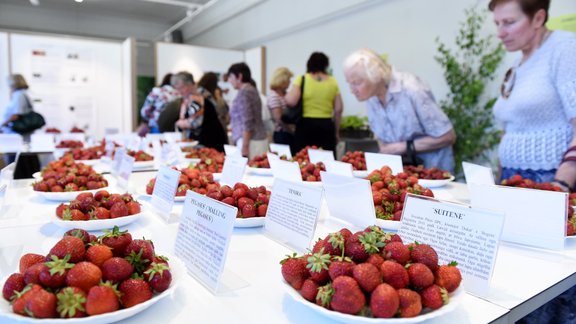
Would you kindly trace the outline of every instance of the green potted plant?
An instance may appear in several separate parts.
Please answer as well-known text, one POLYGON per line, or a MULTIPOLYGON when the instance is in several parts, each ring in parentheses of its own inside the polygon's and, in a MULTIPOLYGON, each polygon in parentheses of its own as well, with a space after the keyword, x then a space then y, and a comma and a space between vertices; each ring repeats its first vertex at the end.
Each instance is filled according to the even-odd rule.
POLYGON ((494 79, 496 70, 503 58, 504 51, 501 45, 492 45, 492 36, 482 36, 480 32, 486 16, 486 12, 480 13, 475 7, 465 10, 466 20, 460 24, 460 28, 455 40, 456 45, 455 49, 444 44, 437 37, 438 53, 434 58, 441 66, 450 91, 445 99, 440 101, 440 105, 452 122, 457 136, 456 142, 453 148, 457 174, 461 174, 462 168, 461 161, 467 161, 484 164, 490 161, 489 153, 499 141, 501 133, 494 125, 492 107, 497 99, 484 94, 487 83, 494 79))
POLYGON ((343 138, 372 138, 372 133, 368 126, 368 118, 365 116, 361 117, 354 115, 342 116, 340 127, 340 136, 343 138))

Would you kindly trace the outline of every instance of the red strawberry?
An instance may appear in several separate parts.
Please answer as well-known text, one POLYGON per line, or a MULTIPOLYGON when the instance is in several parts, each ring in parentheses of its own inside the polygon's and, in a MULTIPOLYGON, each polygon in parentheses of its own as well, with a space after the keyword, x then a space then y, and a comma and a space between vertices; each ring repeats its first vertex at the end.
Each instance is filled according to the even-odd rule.
POLYGON ((62 217, 63 220, 80 221, 87 220, 89 219, 89 215, 85 214, 81 211, 78 209, 68 209, 63 212, 62 217))
POLYGON ((353 261, 359 263, 364 261, 368 258, 370 254, 377 253, 384 244, 378 240, 376 233, 368 232, 361 231, 354 234, 347 239, 345 243, 345 252, 346 256, 350 257, 353 261))
POLYGON ((254 205, 254 200, 251 199, 247 197, 241 197, 237 199, 237 204, 239 209, 241 210, 247 205, 254 205))
POLYGON ((295 252, 292 257, 288 255, 286 259, 283 260, 279 263, 282 265, 281 270, 284 280, 289 284, 296 290, 300 290, 303 284, 304 280, 310 277, 310 273, 306 267, 308 263, 304 257, 297 257, 295 252))
POLYGON ((391 261, 384 261, 380 267, 380 270, 382 274, 384 282, 389 284, 396 289, 404 288, 408 286, 409 282, 409 276, 407 270, 403 266, 398 263, 391 261))
POLYGON ((141 207, 139 203, 135 201, 131 201, 126 204, 128 208, 128 211, 129 215, 133 215, 137 214, 141 212, 141 207))
POLYGON ((268 205, 264 203, 264 204, 259 205, 257 209, 257 213, 256 213, 258 217, 262 217, 266 216, 268 205))
POLYGON ((152 291, 148 283, 141 279, 127 279, 120 284, 119 289, 121 296, 121 302, 124 307, 128 308, 138 304, 146 301, 152 298, 152 291))
POLYGON ((334 290, 330 304, 330 307, 334 310, 342 313, 351 314, 358 314, 366 304, 366 298, 358 284, 353 278, 346 276, 339 276, 331 283, 334 290))
POLYGON ((316 282, 320 285, 327 283, 330 278, 328 272, 328 266, 331 262, 331 257, 329 254, 325 254, 323 249, 321 249, 320 252, 313 254, 307 258, 307 263, 306 267, 310 273, 310 278, 316 282))
POLYGON ((422 289, 428 287, 434 283, 434 276, 431 270, 425 265, 421 263, 414 263, 409 265, 407 269, 411 285, 417 289, 422 289))
POLYGON ((435 274, 435 284, 446 289, 450 293, 456 290, 459 286, 462 280, 461 271, 456 267, 457 263, 454 261, 446 265, 440 265, 435 274))
POLYGON ((110 218, 115 218, 127 216, 129 215, 129 210, 127 206, 124 202, 116 202, 110 209, 110 218))
POLYGON ((101 267, 104 262, 109 259, 113 257, 112 249, 105 245, 101 244, 97 244, 89 247, 86 252, 85 256, 86 260, 100 267, 101 267))
POLYGON ((154 258, 154 247, 151 241, 143 239, 135 239, 130 242, 126 247, 124 253, 127 259, 134 267, 135 271, 140 273, 151 263, 154 258))
POLYGON ((364 263, 358 264, 353 268, 353 278, 357 281, 359 285, 365 293, 371 293, 382 281, 381 275, 379 269, 371 263, 364 263))
POLYGON ((91 287, 98 285, 98 284, 102 278, 102 271, 95 265, 89 262, 79 262, 72 267, 69 271, 66 277, 66 284, 69 286, 74 286, 80 288, 86 292, 88 292, 91 287))
POLYGON ((41 284, 45 287, 50 288, 57 288, 61 287, 65 285, 65 281, 68 270, 72 268, 74 264, 68 263, 70 256, 71 255, 67 255, 62 259, 52 255, 51 261, 46 262, 42 270, 39 275, 39 280, 41 284))
POLYGON ((87 294, 79 288, 75 287, 65 287, 57 293, 56 297, 57 299, 57 307, 56 309, 61 318, 76 318, 85 317, 86 315, 85 304, 86 306, 86 298, 87 294))
POLYGON ((77 229, 72 229, 65 232, 63 236, 71 236, 79 238, 83 241, 84 244, 86 244, 90 243, 90 234, 86 231, 85 230, 76 228, 77 229))
POLYGON ((112 287, 108 286, 93 286, 89 291, 86 300, 86 311, 88 315, 96 315, 106 313, 113 312, 119 309, 119 301, 115 291, 112 287))
POLYGON ((324 240, 324 247, 325 253, 329 254, 333 256, 341 256, 343 251, 345 247, 346 239, 347 237, 340 232, 336 232, 328 235, 324 240))
POLYGON ((42 289, 30 292, 30 295, 26 299, 25 304, 25 308, 26 312, 30 317, 39 318, 54 318, 57 316, 56 309, 56 297, 54 294, 42 289))
POLYGON ((381 264, 385 261, 383 257, 381 255, 377 254, 373 254, 369 256, 369 258, 365 261, 368 263, 370 263, 377 267, 376 268, 380 269, 381 264))
POLYGON ((155 184, 155 178, 154 178, 150 180, 146 186, 146 193, 149 195, 151 195, 153 192, 155 184))
POLYGON ((98 201, 102 201, 110 196, 110 193, 106 190, 98 190, 94 195, 95 200, 98 201))
POLYGON ((26 303, 29 297, 35 292, 44 289, 40 285, 36 284, 32 284, 25 287, 22 291, 15 295, 15 298, 12 303, 12 310, 14 313, 27 316, 26 309, 26 303))
POLYGON ((449 299, 447 291, 444 289, 434 284, 420 291, 420 295, 422 300, 422 305, 433 310, 437 309, 448 303, 448 299, 449 299))
POLYGON ((84 242, 80 238, 72 236, 65 236, 53 246, 47 257, 51 259, 52 256, 56 256, 61 259, 65 257, 68 254, 70 254, 70 258, 69 262, 76 263, 84 260, 85 251, 85 247, 84 242))
POLYGON ((330 263, 328 271, 331 279, 333 280, 339 276, 346 275, 352 277, 352 271, 355 265, 350 258, 346 257, 344 258, 336 258, 330 263))
POLYGON ((256 215, 256 208, 254 204, 246 204, 241 209, 242 217, 244 218, 255 217, 256 215))
POLYGON ((413 317, 417 316, 421 313, 422 309, 422 304, 420 295, 416 292, 409 289, 402 288, 397 290, 399 297, 400 304, 399 309, 399 313, 400 317, 405 318, 413 317))
POLYGON ((40 283, 39 276, 45 266, 44 263, 37 263, 27 268, 25 272, 23 273, 24 281, 27 285, 30 284, 38 284, 40 283))
POLYGON ((108 219, 110 218, 110 214, 109 210, 103 207, 97 207, 89 213, 91 219, 108 219))
POLYGON ((159 293, 164 291, 169 288, 172 280, 172 277, 169 266, 165 263, 152 263, 144 272, 144 277, 154 291, 159 293))
POLYGON ((432 272, 436 271, 438 267, 438 256, 436 252, 430 245, 424 244, 417 244, 412 247, 411 256, 412 262, 417 263, 415 262, 424 264, 429 267, 432 272))
POLYGON ((130 277, 134 271, 134 267, 128 261, 123 258, 117 257, 112 257, 104 262, 101 266, 102 274, 102 279, 111 281, 115 283, 120 282, 130 277))
POLYGON ((12 273, 5 282, 2 290, 3 298, 8 301, 10 301, 17 295, 15 294, 20 292, 24 289, 26 285, 24 281, 24 276, 19 273, 12 273))
POLYGON ((132 240, 131 234, 126 231, 120 231, 119 227, 115 226, 112 231, 105 231, 105 234, 101 238, 102 243, 107 246, 111 248, 114 256, 124 257, 125 250, 128 245, 132 240))
POLYGON ((26 269, 35 264, 39 263, 43 263, 45 260, 45 256, 37 254, 32 253, 29 253, 22 255, 19 262, 19 272, 23 275, 26 270, 26 269))
POLYGON ((319 287, 318 282, 317 284, 314 280, 308 279, 307 278, 304 282, 300 291, 300 293, 303 297, 305 299, 311 302, 315 302, 319 287))
POLYGON ((400 303, 398 294, 396 290, 391 286, 385 283, 382 283, 372 292, 370 300, 370 306, 373 316, 379 318, 390 318, 394 316, 398 310, 400 303))
POLYGON ((223 199, 222 202, 227 204, 231 206, 235 206, 235 201, 233 197, 227 197, 223 199))
POLYGON ((410 259, 410 251, 408 247, 401 242, 391 242, 387 243, 382 254, 386 259, 390 259, 394 260, 404 266, 410 259))
POLYGON ((63 203, 62 203, 56 207, 56 213, 57 217, 62 218, 62 216, 65 210, 69 209, 69 206, 63 203))

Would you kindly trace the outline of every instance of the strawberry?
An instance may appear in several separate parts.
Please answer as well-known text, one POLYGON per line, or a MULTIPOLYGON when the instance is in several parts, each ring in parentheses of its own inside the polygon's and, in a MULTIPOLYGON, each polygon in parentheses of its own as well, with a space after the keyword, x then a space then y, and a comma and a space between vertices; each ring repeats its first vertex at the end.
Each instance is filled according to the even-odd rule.
POLYGON ((358 284, 354 279, 348 276, 338 276, 332 283, 332 287, 334 291, 331 299, 330 306, 333 310, 343 313, 350 314, 358 314, 366 304, 366 298, 358 284))
POLYGON ((25 299, 25 311, 30 317, 39 318, 53 318, 57 317, 56 308, 56 297, 54 294, 42 289, 39 290, 31 291, 29 296, 25 299))
POLYGON ((400 317, 405 318, 413 317, 417 316, 421 313, 422 309, 422 304, 420 295, 416 292, 409 289, 402 288, 397 290, 400 304, 399 309, 399 313, 400 317))
POLYGON ((346 237, 340 232, 330 233, 324 240, 324 245, 325 253, 329 254, 333 256, 341 256, 343 251, 345 247, 346 237))
POLYGON ((44 289, 40 285, 36 284, 26 285, 23 290, 16 294, 12 302, 12 310, 14 313, 27 316, 26 309, 26 302, 29 297, 35 292, 44 289))
POLYGON ((425 265, 421 263, 414 263, 409 265, 407 269, 411 285, 417 289, 423 289, 433 284, 434 282, 434 276, 431 270, 425 265))
POLYGON ((62 217, 63 220, 78 221, 87 220, 89 219, 89 215, 85 214, 81 211, 78 209, 68 209, 63 212, 62 217))
POLYGON ((300 291, 300 293, 303 297, 305 299, 311 302, 315 302, 319 287, 318 283, 311 279, 306 279, 304 282, 300 291))
POLYGON ((462 280, 461 271, 456 267, 458 263, 454 261, 446 265, 440 265, 435 274, 435 284, 446 289, 450 293, 456 290, 459 286, 462 280))
POLYGON ((121 296, 120 300, 122 304, 125 308, 128 308, 138 304, 146 301, 152 298, 152 291, 148 283, 141 279, 127 279, 120 284, 119 289, 121 296))
POLYGON ((236 206, 235 201, 233 197, 227 197, 223 199, 222 202, 223 203, 227 204, 231 206, 236 206))
POLYGON ((78 318, 86 316, 86 311, 85 307, 86 303, 86 293, 79 288, 75 287, 65 287, 57 293, 56 297, 57 301, 57 305, 56 309, 61 318, 78 318))
POLYGON ((113 257, 112 250, 111 248, 105 245, 101 244, 97 244, 95 245, 89 246, 86 252, 85 256, 86 260, 100 267, 101 267, 104 262, 109 259, 113 257))
POLYGON ((442 288, 437 285, 433 284, 419 292, 422 300, 422 305, 433 310, 437 309, 441 307, 445 304, 447 304, 449 299, 447 291, 443 288, 442 288))
POLYGON ((38 284, 40 283, 39 276, 45 266, 44 263, 37 263, 27 268, 23 274, 24 281, 27 285, 30 284, 38 284))
POLYGON ((56 207, 56 213, 57 217, 62 218, 63 212, 70 208, 69 207, 69 206, 63 203, 62 203, 56 207))
POLYGON ((56 256, 61 259, 65 257, 68 254, 70 254, 69 262, 76 263, 84 260, 85 250, 84 242, 80 238, 72 236, 65 236, 53 246, 48 255, 49 260, 52 256, 56 256))
POLYGON ((398 310, 400 303, 398 294, 396 290, 391 286, 385 283, 382 283, 375 288, 371 295, 370 300, 370 308, 374 317, 381 318, 390 318, 395 315, 398 310))
POLYGON ((127 259, 134 267, 135 271, 140 273, 151 263, 154 258, 154 249, 153 245, 150 240, 140 239, 135 239, 130 242, 126 247, 124 253, 127 259))
POLYGON ((83 241, 84 244, 86 244, 90 243, 90 234, 86 231, 85 230, 76 228, 77 229, 72 229, 65 232, 63 236, 73 236, 79 238, 83 241))
POLYGON ((127 216, 129 215, 129 210, 127 206, 124 202, 118 202, 111 206, 110 211, 110 218, 115 218, 127 216))
POLYGON ((383 257, 381 255, 377 254, 373 254, 369 256, 369 258, 365 261, 368 263, 370 263, 377 267, 376 268, 380 269, 381 264, 385 261, 383 257))
POLYGON ((256 208, 254 204, 245 204, 242 209, 241 207, 241 212, 242 218, 256 217, 256 208))
POLYGON ((10 301, 15 298, 16 294, 20 292, 24 289, 26 285, 24 281, 24 276, 19 273, 12 273, 5 282, 3 286, 2 292, 4 300, 10 301))
POLYGON ((233 194, 233 189, 227 185, 225 185, 220 188, 220 192, 222 193, 224 197, 231 197, 233 194))
POLYGON ((61 259, 55 256, 51 256, 51 261, 46 262, 42 270, 39 274, 39 280, 41 284, 45 287, 50 288, 58 288, 64 286, 66 277, 68 270, 72 268, 73 264, 68 263, 70 255, 66 255, 65 257, 61 259))
POLYGON ((109 197, 110 195, 110 193, 106 190, 98 190, 94 195, 95 200, 100 202, 109 197))
POLYGON ((159 293, 164 291, 169 288, 172 280, 172 277, 169 266, 165 263, 157 263, 153 262, 144 272, 144 277, 154 291, 159 293))
POLYGON ((105 231, 105 234, 101 238, 102 244, 103 244, 111 248, 114 256, 124 257, 125 250, 128 245, 132 240, 131 234, 126 231, 120 231, 119 226, 114 226, 113 231, 105 231))
POLYGON ((268 205, 265 203, 262 204, 257 207, 256 215, 259 217, 263 217, 266 216, 268 205))
POLYGON ((95 315, 107 313, 116 311, 120 307, 118 298, 115 289, 109 286, 93 286, 89 291, 87 295, 86 302, 86 313, 89 315, 95 315))
POLYGON ((337 257, 330 263, 328 271, 331 280, 333 280, 339 276, 344 275, 348 276, 352 276, 352 271, 355 265, 349 257, 337 257))
POLYGON ((128 213, 129 215, 133 215, 137 214, 141 212, 141 207, 139 203, 135 201, 131 201, 126 204, 126 205, 128 208, 128 213))
POLYGON ((411 256, 412 262, 416 263, 420 263, 424 264, 429 267, 432 272, 436 271, 438 267, 438 256, 436 252, 430 245, 424 244, 417 244, 412 247, 411 256))
POLYGON ((90 212, 89 211, 90 219, 109 219, 110 217, 110 211, 107 209, 103 207, 96 207, 95 209, 90 212))
POLYGON ((379 269, 371 263, 361 263, 354 266, 353 271, 353 278, 357 281, 359 285, 365 293, 371 293, 378 285, 382 283, 381 275, 379 269))
POLYGON ((66 276, 66 284, 69 286, 74 286, 80 288, 86 292, 88 292, 91 287, 98 285, 98 284, 102 278, 102 271, 95 265, 89 262, 84 262, 84 261, 76 264, 71 268, 66 276))
POLYGON ((401 242, 396 242, 392 241, 394 242, 387 243, 382 253, 386 260, 394 260, 404 266, 410 259, 410 249, 401 242))
POLYGON ((117 257, 112 257, 104 262, 101 266, 103 280, 107 280, 115 283, 120 282, 130 277, 134 271, 134 267, 128 261, 123 258, 117 257))
POLYGON ((146 193, 149 195, 151 195, 153 192, 155 184, 156 179, 154 178, 150 180, 146 186, 146 193))
POLYGON ((26 269, 35 264, 39 263, 43 263, 45 260, 45 256, 37 254, 32 253, 28 253, 26 254, 25 254, 20 257, 19 266, 19 272, 23 275, 26 270, 26 269))
POLYGON ((281 269, 282 275, 285 281, 292 286, 295 290, 300 290, 305 280, 311 276, 307 268, 307 260, 303 257, 297 257, 295 252, 292 256, 287 255, 287 258, 283 259, 280 263, 282 265, 281 269))
POLYGON ((241 210, 247 205, 254 205, 254 200, 251 199, 247 197, 241 197, 237 199, 237 205, 240 210, 241 210))
POLYGON ((331 256, 324 253, 324 249, 321 249, 320 252, 313 254, 307 258, 307 263, 306 267, 310 273, 310 278, 316 282, 320 285, 327 283, 330 278, 328 272, 328 266, 331 262, 331 256))
POLYGON ((345 255, 350 257, 354 261, 358 263, 366 260, 369 256, 371 254, 377 253, 384 245, 384 243, 378 240, 377 233, 360 231, 352 235, 347 239, 345 243, 345 255))
POLYGON ((391 261, 384 261, 380 267, 380 271, 383 277, 383 281, 396 289, 404 288, 408 286, 409 282, 409 276, 408 272, 401 264, 391 261))

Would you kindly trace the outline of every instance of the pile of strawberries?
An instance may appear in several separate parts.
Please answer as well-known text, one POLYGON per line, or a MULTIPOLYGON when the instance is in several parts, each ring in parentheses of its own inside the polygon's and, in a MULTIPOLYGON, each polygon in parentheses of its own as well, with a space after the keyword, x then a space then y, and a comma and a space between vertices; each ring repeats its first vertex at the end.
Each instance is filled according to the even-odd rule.
POLYGON ((49 127, 45 129, 45 133, 60 134, 61 132, 61 130, 55 127, 49 127))
POLYGON ((452 176, 449 171, 444 170, 434 167, 429 169, 425 168, 421 165, 417 166, 412 166, 408 165, 404 167, 404 173, 408 174, 408 176, 413 176, 419 179, 434 180, 439 180, 448 179, 452 176))
POLYGON ((256 155, 255 157, 248 161, 248 166, 252 167, 253 168, 265 168, 269 169, 270 165, 268 159, 267 154, 264 154, 260 155, 256 155))
POLYGON ((293 156, 292 161, 295 161, 301 164, 305 162, 309 162, 310 161, 308 151, 308 149, 317 149, 315 150, 322 149, 316 146, 306 146, 298 152, 293 156))
POLYGON ((71 128, 69 132, 72 133, 83 133, 86 132, 82 129, 77 127, 78 126, 73 126, 75 127, 71 128))
POLYGON ((41 173, 43 178, 41 181, 33 183, 33 188, 35 191, 48 192, 66 192, 98 189, 108 186, 107 180, 100 174, 95 172, 91 166, 81 163, 76 163, 69 154, 58 160, 51 161, 47 167, 43 169, 41 173))
POLYGON ((405 196, 409 193, 423 196, 434 197, 432 191, 419 185, 417 177, 411 176, 404 172, 400 173, 394 176, 389 166, 384 166, 379 170, 375 170, 370 173, 367 178, 371 182, 372 193, 376 216, 379 219, 400 221, 402 213, 405 196))
POLYGON ((314 163, 307 161, 308 162, 303 162, 299 163, 302 179, 303 181, 316 182, 321 181, 321 178, 320 171, 326 171, 326 169, 324 163, 320 162, 314 163))
POLYGON ((82 141, 72 140, 63 140, 55 146, 57 147, 55 148, 81 148, 83 147, 83 143, 82 141))
POLYGON ((238 208, 237 214, 237 218, 265 217, 271 192, 263 186, 250 188, 246 184, 238 182, 232 187, 224 185, 219 188, 209 189, 206 195, 208 197, 238 208))
POLYGON ((28 253, 23 255, 20 260, 19 271, 9 276, 2 289, 3 298, 11 302, 13 313, 36 318, 77 318, 113 312, 123 308, 128 308, 151 299, 155 294, 164 291, 171 286, 172 276, 167 258, 155 254, 153 242, 143 239, 132 239, 131 234, 116 228, 97 238, 82 230, 76 229, 67 232, 62 239, 53 246, 47 255, 28 253))
POLYGON ((153 156, 141 150, 135 151, 131 150, 127 150, 127 152, 126 154, 135 158, 135 162, 151 161, 154 159, 153 156))
POLYGON ((366 162, 364 152, 360 151, 352 151, 354 152, 349 151, 344 154, 344 156, 342 156, 341 161, 344 162, 352 164, 353 170, 356 170, 363 171, 367 170, 366 162))
POLYGON ((82 221, 102 219, 108 219, 134 215, 140 213, 141 209, 140 205, 129 193, 121 194, 111 194, 105 190, 100 190, 95 193, 89 192, 79 194, 68 204, 60 204, 56 209, 56 216, 63 220, 82 221))
POLYGON ((222 172, 225 157, 224 153, 218 151, 212 148, 183 148, 182 151, 187 153, 184 158, 200 159, 200 162, 195 165, 195 169, 196 168, 202 171, 206 171, 214 173, 218 173, 222 172))
POLYGON ((96 160, 101 158, 106 153, 103 147, 99 146, 93 146, 95 147, 85 148, 74 148, 64 154, 67 155, 71 155, 74 160, 96 160))
MULTIPOLYGON (((174 196, 185 196, 187 189, 205 195, 210 190, 218 189, 220 187, 219 183, 214 181, 213 174, 210 172, 203 171, 193 168, 186 168, 178 169, 174 167, 173 169, 180 171, 179 183, 174 196)), ((156 178, 152 178, 146 186, 146 193, 150 195, 152 194, 155 186, 156 178)))
POLYGON ((327 309, 347 314, 378 318, 387 318, 396 317, 407 318, 417 316, 426 310, 436 310, 449 302, 449 294, 458 288, 462 279, 461 274, 455 262, 445 265, 439 265, 437 252, 429 245, 416 243, 404 244, 398 235, 385 233, 376 225, 353 234, 346 228, 330 234, 316 243, 311 253, 301 256, 292 255, 281 261, 281 270, 284 280, 300 293, 302 297, 309 301, 327 309))

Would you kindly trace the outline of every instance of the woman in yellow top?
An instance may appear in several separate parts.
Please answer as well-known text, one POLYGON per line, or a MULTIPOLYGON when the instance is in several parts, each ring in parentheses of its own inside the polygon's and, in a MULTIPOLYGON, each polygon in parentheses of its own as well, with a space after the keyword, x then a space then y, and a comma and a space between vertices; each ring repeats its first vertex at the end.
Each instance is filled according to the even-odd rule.
MULTIPOLYGON (((296 152, 308 145, 315 145, 324 149, 334 151, 338 140, 338 134, 340 121, 342 114, 343 106, 338 85, 335 79, 326 73, 329 65, 329 59, 324 53, 318 52, 313 52, 307 62, 307 72, 304 76, 303 105, 303 118, 297 123, 294 138, 294 149, 296 152)), ((292 88, 285 98, 288 106, 295 106, 302 95, 300 87, 303 78, 298 76, 295 80, 292 88)))

